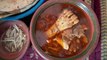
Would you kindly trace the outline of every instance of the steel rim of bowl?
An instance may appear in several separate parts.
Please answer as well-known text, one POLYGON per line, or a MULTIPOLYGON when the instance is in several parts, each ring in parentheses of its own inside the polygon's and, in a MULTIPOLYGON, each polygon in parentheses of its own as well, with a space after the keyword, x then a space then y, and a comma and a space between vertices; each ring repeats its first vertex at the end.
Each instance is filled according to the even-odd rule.
POLYGON ((57 60, 61 59, 62 60, 67 60, 65 59, 69 60, 73 60, 77 58, 81 58, 83 56, 87 54, 91 47, 92 45, 93 47, 94 43, 97 43, 99 36, 99 31, 100 31, 98 22, 97 18, 93 12, 94 11, 89 10, 90 8, 85 5, 87 4, 83 4, 85 3, 79 0, 73 0, 69 2, 68 0, 63 0, 67 2, 54 2, 50 4, 45 5, 46 7, 41 8, 44 9, 38 12, 38 13, 33 16, 33 18, 36 20, 31 19, 34 21, 30 23, 33 25, 29 26, 31 27, 31 31, 30 31, 32 39, 37 39, 35 38, 35 34, 34 33, 32 33, 36 31, 33 29, 35 26, 37 18, 38 20, 39 15, 41 15, 42 12, 47 8, 53 5, 59 3, 57 4, 62 3, 66 3, 75 4, 73 5, 77 6, 85 12, 86 12, 88 16, 90 16, 91 21, 92 20, 93 27, 95 28, 93 34, 92 40, 89 45, 86 49, 86 50, 83 51, 83 52, 76 56, 65 58, 58 58, 50 56, 51 55, 44 54, 44 50, 43 52, 42 50, 39 46, 39 45, 36 40, 35 41, 33 40, 30 41, 32 42, 34 47, 36 50, 40 55, 41 56, 46 59, 48 58, 49 59, 53 59, 57 60), (34 16, 37 15, 38 15, 38 16, 34 16), (33 22, 34 22, 35 23, 33 23, 33 22), (35 43, 35 44, 34 45, 34 43, 35 43))
POLYGON ((36 5, 39 0, 34 0, 32 3, 25 7, 20 10, 22 12, 23 12, 29 9, 35 5, 35 3, 36 5))

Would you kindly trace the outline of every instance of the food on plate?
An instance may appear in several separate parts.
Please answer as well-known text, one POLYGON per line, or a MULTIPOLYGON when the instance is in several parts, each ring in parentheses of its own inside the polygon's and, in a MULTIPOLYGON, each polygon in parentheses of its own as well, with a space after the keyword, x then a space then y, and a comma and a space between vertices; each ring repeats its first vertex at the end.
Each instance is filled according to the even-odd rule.
POLYGON ((36 38, 43 51, 47 54, 55 57, 59 57, 63 58, 70 57, 74 56, 82 52, 86 47, 90 41, 89 42, 90 30, 90 26, 88 26, 88 22, 86 25, 87 20, 86 22, 85 18, 80 19, 82 18, 80 17, 83 17, 82 14, 79 14, 77 12, 81 13, 81 10, 79 10, 76 11, 74 8, 74 6, 67 4, 57 4, 53 6, 49 8, 48 8, 40 15, 38 21, 37 19, 36 30, 35 28, 36 32, 36 38), (54 11, 55 10, 57 11, 54 11))
POLYGON ((82 51, 80 50, 84 48, 82 47, 84 47, 88 44, 88 40, 85 34, 85 28, 84 30, 82 25, 78 25, 74 26, 71 28, 65 30, 56 35, 54 35, 56 36, 47 40, 47 43, 42 46, 43 50, 48 54, 58 57, 63 57, 72 56, 76 54, 80 51, 82 51))
POLYGON ((20 51, 25 43, 26 43, 26 36, 22 30, 20 29, 21 28, 16 25, 12 25, 14 26, 10 26, 7 30, 7 31, 2 34, 0 42, 1 43, 3 48, 4 48, 4 50, 11 53, 20 51))
POLYGON ((5 15, 10 14, 15 14, 20 12, 20 10, 26 7, 30 4, 34 2, 34 0, 0 0, 0 18, 5 15))
POLYGON ((74 13, 73 15, 72 11, 70 11, 67 9, 65 9, 59 16, 55 23, 54 23, 52 27, 49 28, 46 32, 47 35, 49 35, 47 36, 51 38, 53 36, 57 33, 64 30, 68 28, 72 28, 71 27, 79 22, 78 18, 74 13))

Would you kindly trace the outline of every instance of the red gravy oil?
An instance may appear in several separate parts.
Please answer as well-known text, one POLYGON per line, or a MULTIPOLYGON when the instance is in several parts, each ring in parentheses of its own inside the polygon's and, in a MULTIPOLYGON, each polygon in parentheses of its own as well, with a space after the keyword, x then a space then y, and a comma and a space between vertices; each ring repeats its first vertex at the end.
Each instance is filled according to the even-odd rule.
POLYGON ((85 18, 86 16, 87 15, 83 14, 84 12, 78 7, 74 6, 70 4, 56 4, 54 5, 53 5, 49 7, 45 10, 43 12, 39 17, 38 21, 37 19, 36 30, 36 36, 37 40, 41 47, 44 52, 52 56, 57 57, 63 58, 70 57, 74 56, 82 52, 87 46, 90 41, 91 29, 90 24, 89 26, 90 22, 86 22, 89 21, 85 18), (56 21, 59 15, 62 11, 64 9, 71 9, 69 10, 73 11, 73 13, 77 15, 79 19, 79 23, 78 24, 82 25, 86 25, 87 29, 88 28, 85 32, 86 33, 84 33, 86 37, 76 38, 76 37, 71 40, 69 44, 69 48, 70 49, 66 50, 59 44, 55 41, 54 40, 55 36, 56 36, 60 39, 62 39, 62 35, 60 34, 63 32, 61 32, 57 34, 53 37, 52 38, 48 38, 45 33, 56 21), (47 40, 50 40, 50 43, 47 43, 47 40))

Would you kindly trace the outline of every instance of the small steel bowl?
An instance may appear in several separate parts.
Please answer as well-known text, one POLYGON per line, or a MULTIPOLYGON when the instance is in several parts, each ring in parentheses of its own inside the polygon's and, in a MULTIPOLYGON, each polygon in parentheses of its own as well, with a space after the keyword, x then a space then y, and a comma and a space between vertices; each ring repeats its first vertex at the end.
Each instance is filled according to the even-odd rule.
MULTIPOLYGON (((77 60, 75 59, 79 60, 78 59, 84 60, 83 59, 90 55, 95 48, 98 42, 100 33, 100 29, 99 25, 98 20, 95 14, 91 8, 81 0, 51 0, 49 1, 48 1, 41 6, 40 7, 34 14, 31 21, 30 28, 30 33, 31 41, 35 50, 40 54, 40 57, 41 55, 44 59, 49 60, 77 60), (91 33, 90 31, 89 35, 90 37, 89 38, 89 42, 85 49, 83 51, 76 55, 72 57, 64 58, 60 58, 48 55, 42 50, 38 42, 38 41, 35 36, 36 36, 36 22, 37 22, 40 15, 47 9, 52 6, 56 4, 62 4, 63 3, 70 4, 77 7, 78 8, 74 8, 76 12, 77 11, 82 15, 84 15, 84 17, 83 17, 77 16, 81 19, 85 19, 84 18, 87 20, 87 23, 84 24, 90 23, 89 24, 91 33), (79 12, 79 9, 83 11, 81 12, 79 12)), ((55 8, 54 11, 56 11, 55 8)))
POLYGON ((4 51, 4 47, 0 42, 0 60, 2 59, 9 60, 20 60, 20 58, 22 58, 26 51, 29 46, 30 40, 29 41, 29 36, 28 27, 25 25, 26 24, 21 21, 17 21, 19 20, 15 21, 0 21, 0 39, 1 41, 1 37, 3 33, 7 31, 8 28, 13 25, 17 25, 24 33, 26 36, 26 38, 25 43, 20 51, 12 52, 13 53, 7 52, 5 49, 4 51))

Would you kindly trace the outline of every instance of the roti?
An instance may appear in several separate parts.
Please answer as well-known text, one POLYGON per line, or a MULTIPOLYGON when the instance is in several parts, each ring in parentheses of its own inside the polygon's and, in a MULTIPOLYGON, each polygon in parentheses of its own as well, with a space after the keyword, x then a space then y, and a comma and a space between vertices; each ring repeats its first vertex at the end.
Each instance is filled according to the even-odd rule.
POLYGON ((0 17, 5 15, 9 15, 19 13, 21 9, 25 8, 26 7, 34 2, 34 0, 0 0, 0 17))

